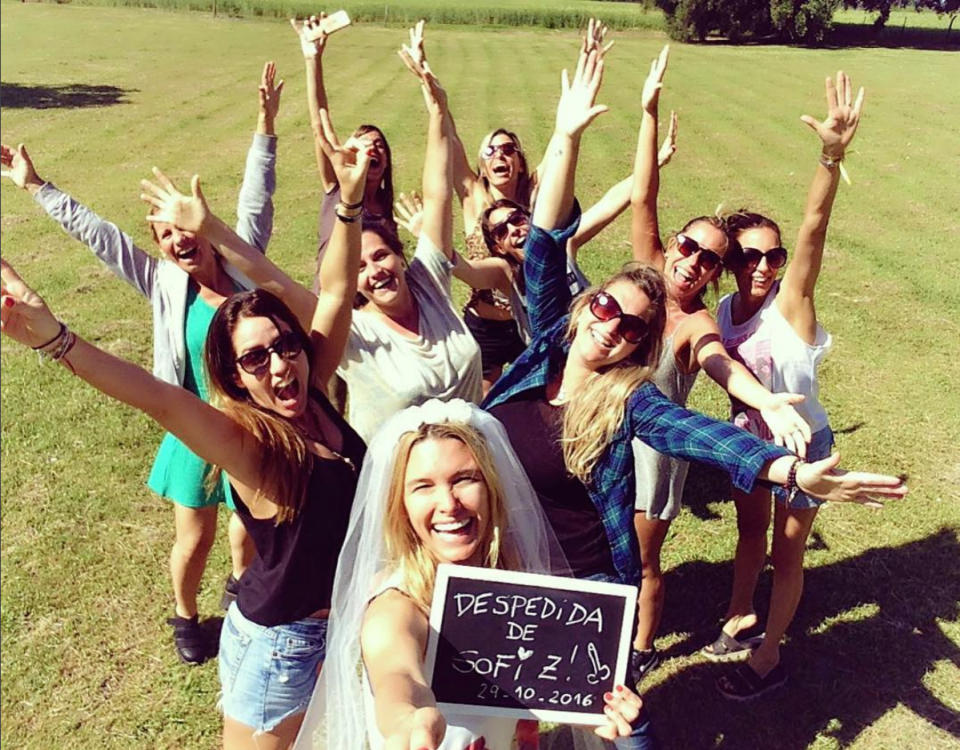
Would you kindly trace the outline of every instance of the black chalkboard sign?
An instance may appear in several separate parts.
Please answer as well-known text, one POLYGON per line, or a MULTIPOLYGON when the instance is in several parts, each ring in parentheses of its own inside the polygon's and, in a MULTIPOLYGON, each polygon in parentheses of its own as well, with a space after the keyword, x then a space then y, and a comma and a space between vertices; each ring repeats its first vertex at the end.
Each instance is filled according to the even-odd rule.
POLYGON ((625 682, 637 595, 635 586, 445 564, 438 567, 431 612, 425 671, 441 710, 592 725, 604 724, 603 693, 625 682))

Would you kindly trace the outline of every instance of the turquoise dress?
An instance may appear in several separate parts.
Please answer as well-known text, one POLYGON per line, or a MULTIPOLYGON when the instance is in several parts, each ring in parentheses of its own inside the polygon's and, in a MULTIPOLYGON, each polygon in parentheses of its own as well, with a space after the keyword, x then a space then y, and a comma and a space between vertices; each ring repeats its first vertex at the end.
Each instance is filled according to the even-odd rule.
MULTIPOLYGON (((166 433, 157 453, 147 484, 149 488, 158 494, 180 505, 192 508, 214 506, 227 500, 221 481, 211 495, 205 489, 205 480, 209 465, 171 433, 166 433)), ((216 310, 201 298, 195 284, 191 282, 188 287, 185 324, 186 362, 183 387, 207 402, 208 396, 204 371, 203 350, 209 328, 216 310)))

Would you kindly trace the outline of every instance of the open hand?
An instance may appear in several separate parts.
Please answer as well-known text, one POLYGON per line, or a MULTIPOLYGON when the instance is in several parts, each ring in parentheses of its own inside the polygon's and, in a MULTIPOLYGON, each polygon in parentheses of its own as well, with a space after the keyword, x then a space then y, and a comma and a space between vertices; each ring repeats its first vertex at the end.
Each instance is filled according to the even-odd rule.
POLYGON ((321 127, 316 133, 317 140, 326 157, 333 167, 340 188, 342 201, 349 204, 359 203, 363 200, 367 173, 370 162, 370 154, 360 139, 352 138, 342 145, 335 133, 326 108, 319 111, 321 127))
POLYGON ((882 502, 891 499, 899 499, 907 494, 907 488, 903 481, 898 477, 838 469, 841 454, 835 453, 825 459, 802 465, 797 470, 796 479, 799 489, 808 494, 821 500, 836 502, 852 502, 866 505, 870 507, 882 507, 882 502))
POLYGON ((588 25, 582 41, 581 49, 584 53, 588 54, 592 51, 596 50, 602 58, 614 44, 613 40, 604 45, 605 38, 609 30, 607 26, 597 19, 591 18, 588 21, 588 25))
POLYGON ((823 153, 834 159, 841 159, 855 134, 860 120, 865 92, 861 86, 854 102, 852 98, 852 85, 848 76, 839 70, 835 82, 828 76, 825 83, 828 111, 825 119, 821 122, 808 115, 802 115, 801 120, 817 133, 822 142, 823 153))
POLYGON ((6 260, 0 259, 0 328, 3 334, 20 343, 34 348, 52 341, 60 332, 60 325, 40 296, 26 284, 6 260))
POLYGON ((657 57, 651 62, 650 69, 643 86, 641 97, 642 108, 650 114, 656 116, 663 79, 667 66, 669 55, 669 45, 665 45, 657 57))
POLYGON ((5 145, 0 145, 0 162, 3 168, 0 172, 0 177, 7 177, 18 187, 22 189, 39 188, 44 182, 37 174, 31 159, 24 145, 20 143, 15 149, 5 145))
POLYGON ((607 740, 612 741, 620 737, 626 737, 630 735, 633 729, 633 723, 638 719, 642 705, 642 700, 635 692, 625 685, 617 685, 615 691, 604 693, 604 713, 608 722, 596 728, 594 733, 607 740))
POLYGON ((562 73, 562 89, 556 115, 556 129, 558 133, 572 137, 579 137, 587 126, 598 116, 609 109, 603 105, 594 105, 602 80, 604 63, 600 52, 595 49, 587 53, 582 49, 572 81, 565 68, 562 73))
POLYGON ((412 234, 415 238, 419 238, 423 217, 423 202, 420 194, 415 191, 408 195, 401 192, 394 204, 394 219, 398 225, 403 227, 412 234))
POLYGON ((280 79, 279 83, 275 83, 276 75, 276 64, 272 61, 268 61, 264 66, 258 91, 260 115, 272 125, 278 113, 284 81, 280 79))
POLYGON ((658 154, 658 167, 662 167, 669 163, 677 149, 678 119, 677 115, 675 111, 671 111, 667 135, 660 147, 658 154))
POLYGON ((154 166, 153 173, 159 185, 145 179, 141 181, 141 199, 153 206, 155 210, 147 217, 147 221, 155 223, 169 223, 181 230, 203 235, 213 217, 200 187, 199 176, 195 174, 191 180, 191 195, 187 196, 180 192, 163 172, 154 166))
POLYGON ((799 394, 783 393, 771 394, 770 401, 766 408, 760 410, 761 415, 772 433, 776 444, 783 447, 802 458, 806 457, 806 449, 811 437, 811 431, 808 423, 795 409, 793 405, 802 402, 805 397, 799 394))

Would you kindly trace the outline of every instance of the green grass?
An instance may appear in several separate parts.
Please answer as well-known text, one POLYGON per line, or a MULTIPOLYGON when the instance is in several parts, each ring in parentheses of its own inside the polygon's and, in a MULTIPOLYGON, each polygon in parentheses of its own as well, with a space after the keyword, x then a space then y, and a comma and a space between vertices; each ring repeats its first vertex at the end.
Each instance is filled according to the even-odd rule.
MULTIPOLYGON (((335 6, 347 10, 354 21, 409 25, 424 17, 432 23, 467 25, 536 26, 548 28, 580 28, 585 26, 588 18, 596 17, 615 29, 640 28, 662 28, 663 17, 660 11, 635 2, 605 2, 601 0, 562 0, 556 3, 545 0, 500 0, 490 3, 477 3, 470 0, 344 0, 335 6)), ((168 9, 214 11, 221 15, 249 17, 261 16, 286 18, 294 16, 300 17, 317 12, 319 5, 309 0, 82 0, 86 3, 100 5, 151 7, 168 9)))
MULTIPOLYGON (((680 112, 680 150, 662 180, 662 225, 665 231, 715 207, 749 205, 777 217, 791 246, 818 151, 799 114, 823 115, 823 76, 842 67, 868 88, 864 121, 848 163, 854 185, 841 185, 817 298, 819 315, 835 344, 822 372, 822 391, 846 465, 907 473, 913 493, 882 512, 835 506, 821 512, 809 548, 807 590, 785 651, 791 687, 752 706, 726 705, 712 689, 720 670, 695 656, 725 604, 736 528, 724 483, 698 472, 690 482, 689 507, 673 526, 664 551, 670 589, 661 642, 668 660, 643 687, 667 747, 955 748, 960 706, 958 598, 960 397, 955 386, 960 317, 955 176, 960 172, 960 100, 946 93, 960 76, 960 57, 942 52, 864 48, 845 50, 675 45, 662 106, 680 112)), ((190 670, 177 664, 164 620, 172 606, 165 565, 172 537, 171 512, 143 486, 161 431, 146 420, 5 341, 0 352, 2 419, 0 614, 2 745, 20 748, 215 747, 219 737, 216 665, 190 670)), ((3 3, 0 30, 4 143, 27 142, 41 173, 150 245, 137 183, 157 164, 181 182, 198 170, 214 208, 230 218, 256 111, 256 83, 263 60, 273 58, 288 81, 281 112, 276 227, 270 255, 304 281, 312 268, 318 188, 307 124, 299 49, 285 21, 230 19, 126 9, 3 3)), ((430 29, 427 44, 470 151, 488 129, 501 123, 522 132, 530 154, 541 155, 550 131, 561 67, 574 64, 576 37, 572 32, 455 30, 430 29)), ((110 350, 149 366, 151 328, 149 307, 46 219, 28 197, 5 182, 2 187, 2 251, 72 327, 110 350)), ((360 25, 332 40, 327 69, 334 118, 342 132, 365 120, 382 124, 396 153, 396 189, 416 188, 423 153, 424 121, 417 87, 395 57, 404 34, 399 29, 360 25)), ((612 108, 585 136, 577 193, 588 204, 631 168, 642 73, 664 39, 655 33, 618 34, 600 99, 612 108)), ((595 279, 615 268, 629 253, 625 218, 583 250, 583 266, 595 279)), ((200 611, 213 615, 228 568, 225 529, 209 565, 200 611)), ((691 403, 719 417, 727 411, 718 388, 700 380, 691 403)))

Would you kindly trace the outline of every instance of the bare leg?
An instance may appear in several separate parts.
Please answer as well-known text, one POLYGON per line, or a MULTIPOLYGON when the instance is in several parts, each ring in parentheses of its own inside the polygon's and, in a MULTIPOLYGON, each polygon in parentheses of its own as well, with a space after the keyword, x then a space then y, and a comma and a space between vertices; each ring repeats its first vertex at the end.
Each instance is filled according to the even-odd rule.
POLYGON ((223 744, 224 750, 285 750, 292 746, 304 718, 305 713, 299 713, 285 719, 268 732, 257 732, 251 727, 228 717, 224 717, 223 744))
POLYGON ((191 618, 197 614, 197 593, 209 553, 214 541, 216 532, 217 505, 200 508, 190 508, 174 503, 175 526, 176 538, 170 557, 170 569, 175 599, 176 615, 186 618, 191 618))
POLYGON ((252 539, 247 532, 239 516, 234 512, 229 519, 228 534, 231 554, 232 574, 234 578, 238 581, 252 560, 255 553, 255 547, 252 539))
POLYGON ((665 589, 660 562, 660 552, 671 522, 667 520, 649 519, 642 511, 634 514, 634 523, 638 538, 642 563, 642 579, 638 602, 637 618, 638 628, 633 647, 640 651, 647 651, 653 648, 655 636, 661 620, 665 595, 665 589))
POLYGON ((806 543, 818 508, 796 510, 777 505, 775 510, 772 555, 774 569, 773 584, 764 640, 754 653, 748 663, 762 678, 780 661, 780 644, 783 636, 794 616, 802 594, 804 577, 803 564, 806 543))
POLYGON ((771 495, 769 489, 757 486, 751 493, 746 494, 734 489, 733 494, 737 512, 738 539, 734 561, 734 575, 731 599, 725 618, 724 632, 733 637, 739 632, 754 626, 757 621, 753 599, 759 575, 766 561, 767 543, 767 531, 771 517, 771 495))

